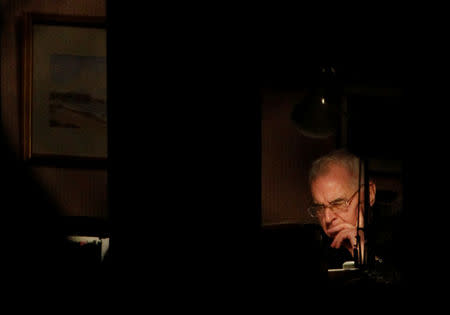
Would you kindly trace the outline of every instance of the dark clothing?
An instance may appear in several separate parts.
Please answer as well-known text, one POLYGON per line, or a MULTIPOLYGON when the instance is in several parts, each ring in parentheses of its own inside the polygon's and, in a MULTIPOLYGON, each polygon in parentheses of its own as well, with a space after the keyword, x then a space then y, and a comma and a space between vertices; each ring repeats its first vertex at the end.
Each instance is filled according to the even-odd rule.
POLYGON ((338 248, 340 249, 331 248, 330 246, 332 239, 327 237, 324 232, 322 234, 323 240, 323 259, 326 261, 328 269, 338 269, 342 268, 344 262, 348 261, 352 261, 354 260, 352 256, 349 251, 345 248, 338 248))
MULTIPOLYGON (((367 244, 368 254, 366 264, 360 267, 363 272, 360 276, 358 285, 364 282, 365 287, 369 285, 383 287, 399 284, 402 276, 401 263, 401 246, 400 237, 401 233, 400 226, 400 221, 396 216, 384 217, 378 216, 366 230, 367 244)), ((342 269, 345 261, 354 261, 352 254, 345 248, 334 249, 330 247, 332 239, 328 237, 322 231, 323 243, 323 256, 327 263, 328 269, 342 269)))
MULTIPOLYGON (((371 218, 364 232, 368 252, 368 259, 367 263, 381 262, 390 263, 394 263, 395 257, 400 247, 401 227, 400 217, 392 215, 383 215, 382 207, 376 204, 370 210, 371 218)), ((342 263, 350 260, 354 260, 351 253, 346 248, 337 249, 329 248, 332 241, 322 230, 323 246, 325 247, 324 254, 328 262, 329 268, 342 268, 342 263)))

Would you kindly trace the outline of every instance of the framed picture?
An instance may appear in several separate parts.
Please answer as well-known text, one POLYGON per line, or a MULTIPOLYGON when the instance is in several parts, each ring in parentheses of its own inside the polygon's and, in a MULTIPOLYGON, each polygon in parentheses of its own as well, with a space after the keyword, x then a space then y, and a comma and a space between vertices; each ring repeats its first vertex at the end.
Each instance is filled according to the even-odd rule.
POLYGON ((97 161, 105 161, 107 157, 107 104, 106 21, 104 17, 66 16, 29 13, 24 17, 22 46, 23 120, 23 155, 25 160, 66 161, 70 160, 97 161))

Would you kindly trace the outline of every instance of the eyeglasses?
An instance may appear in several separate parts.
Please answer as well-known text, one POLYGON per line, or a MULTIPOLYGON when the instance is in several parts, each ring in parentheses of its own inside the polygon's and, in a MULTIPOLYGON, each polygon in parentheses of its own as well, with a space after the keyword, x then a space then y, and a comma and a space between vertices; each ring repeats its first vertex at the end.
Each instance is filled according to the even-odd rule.
POLYGON ((321 217, 325 213, 325 209, 328 208, 335 213, 340 214, 338 213, 343 213, 347 211, 348 207, 359 190, 359 188, 364 185, 361 185, 352 195, 350 198, 346 200, 342 199, 338 199, 334 201, 331 202, 329 206, 317 204, 311 206, 307 209, 311 216, 314 217, 321 217))

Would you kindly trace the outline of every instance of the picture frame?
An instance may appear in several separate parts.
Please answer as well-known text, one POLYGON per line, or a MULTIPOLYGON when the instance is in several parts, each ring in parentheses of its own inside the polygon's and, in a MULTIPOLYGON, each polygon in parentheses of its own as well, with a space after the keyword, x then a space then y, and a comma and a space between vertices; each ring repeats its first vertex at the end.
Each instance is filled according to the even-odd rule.
POLYGON ((36 161, 51 163, 75 161, 94 162, 104 164, 107 158, 107 136, 108 132, 107 113, 106 17, 56 15, 42 14, 30 12, 24 15, 22 34, 22 124, 23 158, 27 161, 36 161))

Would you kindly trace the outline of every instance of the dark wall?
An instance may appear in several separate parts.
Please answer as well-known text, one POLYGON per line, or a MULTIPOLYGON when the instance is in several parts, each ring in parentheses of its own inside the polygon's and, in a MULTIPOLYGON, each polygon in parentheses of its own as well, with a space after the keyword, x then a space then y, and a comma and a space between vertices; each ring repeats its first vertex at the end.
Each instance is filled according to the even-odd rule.
POLYGON ((304 136, 299 132, 291 119, 291 113, 295 104, 303 99, 306 90, 298 88, 261 88, 262 102, 261 151, 262 161, 261 177, 262 219, 263 225, 286 223, 314 223, 306 211, 309 200, 309 191, 307 183, 307 176, 309 167, 313 159, 326 152, 336 147, 336 137, 332 136, 325 139, 311 139, 304 136))

